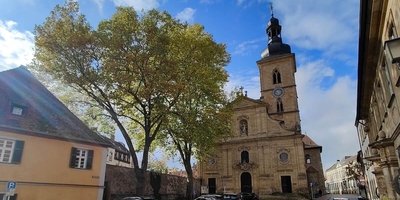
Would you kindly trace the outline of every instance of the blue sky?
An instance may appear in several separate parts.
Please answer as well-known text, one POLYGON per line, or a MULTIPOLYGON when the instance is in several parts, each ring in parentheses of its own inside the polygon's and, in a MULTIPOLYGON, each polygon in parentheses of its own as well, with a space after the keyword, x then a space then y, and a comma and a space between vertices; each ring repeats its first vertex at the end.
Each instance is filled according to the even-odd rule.
MULTIPOLYGON (((248 96, 256 99, 260 97, 259 75, 256 63, 260 58, 261 51, 267 46, 267 37, 265 31, 270 15, 270 1, 274 7, 274 16, 279 19, 282 26, 282 38, 284 43, 289 44, 296 55, 297 71, 296 76, 302 131, 312 138, 317 144, 323 146, 322 161, 325 170, 338 160, 348 155, 355 155, 359 148, 355 125, 357 66, 359 0, 348 0, 344 1, 330 0, 216 0, 78 0, 82 11, 94 28, 100 20, 108 18, 115 12, 116 6, 133 6, 137 11, 153 9, 165 10, 180 20, 204 25, 207 32, 211 33, 217 42, 227 44, 227 49, 232 57, 231 63, 226 68, 230 76, 226 91, 241 86, 248 92, 248 96)), ((33 31, 35 24, 42 24, 56 4, 65 4, 62 0, 0 0, 0 71, 12 68, 29 63, 33 56, 33 31)), ((117 135, 116 139, 123 140, 121 136, 117 135)))

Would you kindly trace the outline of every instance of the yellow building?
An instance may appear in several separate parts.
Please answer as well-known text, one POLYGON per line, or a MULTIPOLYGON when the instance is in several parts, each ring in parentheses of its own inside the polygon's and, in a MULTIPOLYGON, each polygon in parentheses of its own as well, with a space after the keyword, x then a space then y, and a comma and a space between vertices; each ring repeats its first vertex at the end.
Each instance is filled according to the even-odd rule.
POLYGON ((103 195, 106 161, 108 143, 86 126, 74 115, 54 96, 23 66, 0 73, 0 200, 3 196, 8 182, 16 182, 15 195, 9 199, 28 200, 64 200, 101 200, 103 195))

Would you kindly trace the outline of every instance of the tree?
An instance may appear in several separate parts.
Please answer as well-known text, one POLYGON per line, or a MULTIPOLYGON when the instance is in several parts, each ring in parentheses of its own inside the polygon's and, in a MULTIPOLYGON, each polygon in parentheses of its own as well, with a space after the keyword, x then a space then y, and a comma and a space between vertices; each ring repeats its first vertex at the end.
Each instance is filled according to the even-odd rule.
MULTIPOLYGON (((192 157, 196 157, 199 161, 209 157, 215 148, 215 142, 219 141, 224 138, 231 135, 231 125, 232 110, 229 98, 225 93, 223 89, 223 85, 227 80, 227 74, 213 66, 200 65, 204 67, 191 72, 194 76, 187 76, 188 86, 190 88, 187 93, 183 93, 180 100, 174 105, 172 114, 167 117, 169 122, 164 131, 166 137, 166 141, 174 145, 167 145, 169 152, 178 152, 187 173, 188 178, 187 193, 187 199, 193 199, 193 186, 192 157), (193 77, 207 77, 207 79, 202 78, 202 84, 191 84, 193 77)), ((195 41, 201 44, 207 43, 203 40, 210 40, 210 36, 204 36, 208 38, 199 38, 195 41)), ((193 52, 190 49, 183 52, 193 52)), ((218 52, 212 54, 215 56, 218 52)), ((221 50, 219 53, 224 53, 221 50)))
POLYGON ((361 166, 358 162, 350 161, 345 167, 347 177, 349 178, 347 179, 358 180, 359 180, 359 176, 362 175, 361 166))
POLYGON ((151 171, 159 173, 168 173, 167 159, 168 158, 164 157, 160 159, 154 158, 155 157, 150 157, 149 159, 148 170, 151 171))
POLYGON ((187 76, 192 76, 190 84, 196 85, 212 83, 202 80, 208 77, 198 77, 199 74, 189 74, 188 71, 194 71, 203 65, 212 66, 222 71, 229 60, 229 56, 225 50, 225 45, 218 44, 213 41, 194 47, 192 53, 182 54, 182 50, 187 49, 191 44, 192 39, 205 35, 204 30, 191 32, 191 25, 181 23, 171 17, 168 13, 151 10, 139 16, 132 7, 119 7, 111 19, 101 21, 95 31, 88 22, 84 15, 79 12, 79 4, 75 1, 67 1, 64 6, 57 5, 43 24, 35 26, 35 55, 37 68, 47 73, 55 80, 59 80, 73 88, 86 98, 91 100, 85 102, 90 107, 95 107, 100 109, 113 121, 124 137, 132 157, 136 181, 136 194, 142 196, 144 188, 143 184, 148 165, 148 159, 150 148, 161 129, 169 123, 168 115, 173 111, 173 106, 189 91, 187 76), (140 166, 137 152, 132 143, 130 135, 143 135, 143 156, 140 166), (216 54, 211 60, 209 55, 214 53, 213 49, 223 49, 224 54, 216 54))
POLYGON ((362 175, 362 172, 360 163, 352 161, 350 161, 345 167, 346 175, 348 180, 353 180, 359 183, 360 179, 360 175, 362 175))
POLYGON ((173 151, 177 150, 184 166, 188 177, 187 194, 187 199, 193 199, 193 184, 192 157, 196 157, 199 160, 203 160, 209 157, 215 150, 215 142, 219 141, 225 137, 230 135, 230 123, 231 117, 229 109, 221 107, 217 105, 212 106, 208 104, 208 108, 200 106, 194 99, 192 102, 188 101, 186 103, 182 103, 182 109, 177 110, 176 115, 171 117, 169 120, 174 123, 170 123, 166 131, 168 137, 174 146, 173 151), (185 104, 187 107, 183 108, 185 104))

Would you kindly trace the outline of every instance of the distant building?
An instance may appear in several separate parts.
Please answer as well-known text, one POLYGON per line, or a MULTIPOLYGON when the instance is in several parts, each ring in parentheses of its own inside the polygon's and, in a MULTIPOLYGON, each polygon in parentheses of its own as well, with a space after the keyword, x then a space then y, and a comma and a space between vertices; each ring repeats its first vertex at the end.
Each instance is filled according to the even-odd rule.
POLYGON ((133 168, 132 158, 130 153, 129 151, 122 142, 119 142, 115 141, 115 137, 111 135, 111 138, 105 137, 107 136, 102 136, 104 140, 108 141, 111 145, 107 150, 107 164, 111 165, 127 167, 133 168))
POLYGON ((385 196, 389 199, 394 200, 400 200, 400 190, 398 181, 400 158, 399 160, 400 136, 400 63, 394 63, 389 54, 384 51, 389 49, 385 45, 386 42, 400 37, 400 0, 360 0, 359 40, 357 106, 355 124, 357 128, 361 151, 361 155, 359 160, 365 169, 366 181, 366 185, 360 185, 360 189, 367 189, 368 199, 379 199, 385 196))
MULTIPOLYGON (((187 175, 186 170, 182 169, 168 169, 168 174, 177 176, 186 177, 187 177, 187 175)), ((192 170, 193 178, 196 179, 198 178, 198 175, 197 164, 195 164, 192 166, 192 170)))
POLYGON ((295 77, 296 69, 295 55, 289 45, 282 43, 281 32, 282 28, 277 18, 272 16, 268 23, 267 31, 268 39, 268 45, 262 53, 260 60, 256 62, 260 73, 261 97, 257 99, 248 98, 245 91, 234 103, 234 112, 232 120, 232 136, 225 141, 216 143, 217 153, 206 161, 199 163, 199 176, 203 184, 210 194, 222 192, 252 192, 257 194, 288 193, 311 193, 311 182, 314 191, 324 190, 323 173, 320 154, 323 148, 301 133, 300 118, 295 77))
POLYGON ((0 73, 0 189, 0 200, 3 197, 7 182, 16 182, 15 195, 9 199, 79 199, 102 200, 103 192, 105 177, 107 148, 110 144, 90 129, 71 112, 24 67, 20 67, 0 73))
POLYGON ((355 156, 345 156, 341 161, 337 160, 337 162, 325 171, 325 184, 327 192, 335 194, 358 194, 358 182, 347 175, 346 170, 346 168, 349 164, 354 163, 352 164, 357 163, 357 155, 353 155, 355 156))

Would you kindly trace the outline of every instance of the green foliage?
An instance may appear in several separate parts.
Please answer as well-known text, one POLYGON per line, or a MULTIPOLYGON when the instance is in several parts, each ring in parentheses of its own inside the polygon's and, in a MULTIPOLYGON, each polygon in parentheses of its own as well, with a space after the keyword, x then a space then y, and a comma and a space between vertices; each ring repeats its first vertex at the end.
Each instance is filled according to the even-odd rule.
POLYGON ((168 169, 167 162, 168 161, 166 157, 160 158, 162 159, 157 159, 153 157, 149 157, 149 159, 148 170, 153 172, 162 173, 168 173, 168 169))
POLYGON ((362 174, 361 165, 357 162, 351 161, 345 166, 346 174, 347 178, 351 180, 359 180, 359 176, 362 174))

